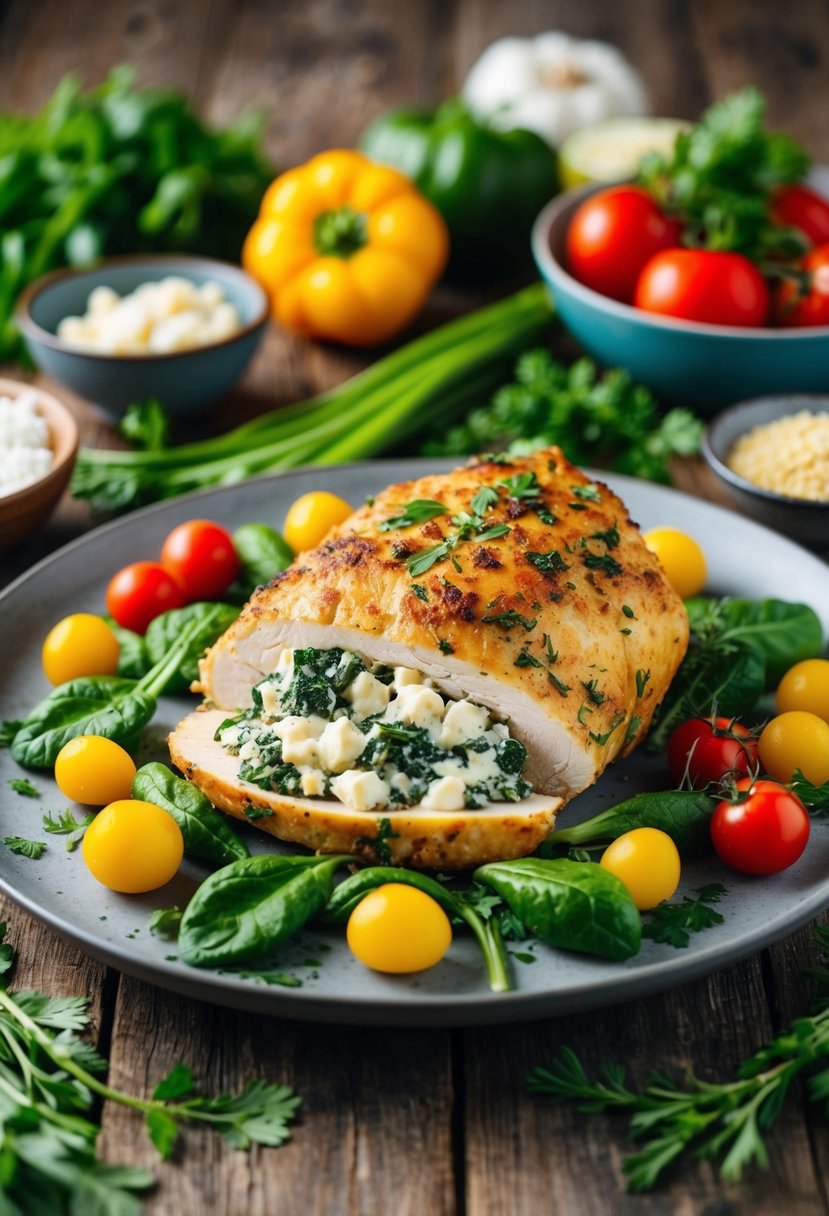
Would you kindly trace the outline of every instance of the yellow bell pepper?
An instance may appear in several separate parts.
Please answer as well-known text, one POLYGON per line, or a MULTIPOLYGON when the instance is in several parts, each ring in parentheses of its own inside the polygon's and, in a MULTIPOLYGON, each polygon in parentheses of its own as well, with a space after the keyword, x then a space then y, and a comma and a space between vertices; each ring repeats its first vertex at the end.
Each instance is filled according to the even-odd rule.
POLYGON ((245 241, 242 263, 269 293, 272 315, 279 325, 297 334, 336 341, 355 346, 370 346, 384 341, 411 322, 444 269, 448 254, 448 232, 440 214, 399 171, 374 163, 357 151, 332 149, 279 176, 266 191, 258 217, 245 241))

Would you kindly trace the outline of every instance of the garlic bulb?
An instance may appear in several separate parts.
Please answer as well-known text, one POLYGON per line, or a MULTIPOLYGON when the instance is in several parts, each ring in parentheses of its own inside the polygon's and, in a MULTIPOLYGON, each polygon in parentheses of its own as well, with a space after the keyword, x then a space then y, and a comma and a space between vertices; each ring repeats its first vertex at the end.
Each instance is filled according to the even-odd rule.
POLYGON ((616 48, 601 42, 574 38, 559 32, 546 32, 532 39, 505 38, 490 45, 472 67, 461 93, 474 114, 501 129, 527 128, 536 132, 555 147, 575 131, 616 116, 637 116, 648 112, 648 98, 641 77, 616 48))

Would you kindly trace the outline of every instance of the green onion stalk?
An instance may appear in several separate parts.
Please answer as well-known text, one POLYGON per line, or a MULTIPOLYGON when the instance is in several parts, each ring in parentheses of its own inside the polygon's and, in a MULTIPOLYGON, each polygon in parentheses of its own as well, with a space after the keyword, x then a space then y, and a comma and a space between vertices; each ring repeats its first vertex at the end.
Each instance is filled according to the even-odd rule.
POLYGON ((517 354, 539 340, 552 319, 552 306, 543 284, 535 284, 502 301, 466 315, 416 339, 383 358, 341 386, 307 400, 270 411, 221 436, 162 450, 127 452, 81 449, 71 487, 76 497, 90 500, 96 510, 116 512, 206 487, 230 484, 252 477, 302 465, 325 465, 362 460, 381 454, 434 425, 442 427, 493 392, 517 354))

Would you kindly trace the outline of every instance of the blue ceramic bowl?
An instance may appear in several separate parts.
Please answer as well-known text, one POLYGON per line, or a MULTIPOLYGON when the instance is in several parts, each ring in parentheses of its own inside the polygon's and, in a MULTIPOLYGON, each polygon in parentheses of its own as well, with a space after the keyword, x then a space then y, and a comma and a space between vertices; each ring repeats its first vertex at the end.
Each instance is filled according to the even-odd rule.
POLYGON ((829 326, 795 330, 763 328, 744 329, 659 317, 608 298, 580 284, 565 268, 565 235, 574 211, 589 196, 605 186, 590 186, 558 196, 540 214, 533 228, 532 248, 539 271, 550 289, 561 321, 591 355, 607 367, 623 367, 667 403, 688 405, 701 415, 710 418, 719 408, 741 400, 770 394, 825 392, 829 386, 829 326))
POLYGON ((238 266, 207 258, 173 255, 138 255, 104 260, 91 269, 62 269, 38 280, 22 293, 17 308, 17 320, 32 358, 47 374, 100 407, 112 420, 120 418, 130 403, 157 396, 173 417, 193 417, 226 393, 241 375, 261 341, 268 318, 268 300, 261 286, 238 266), (84 314, 90 292, 99 285, 108 285, 120 295, 128 294, 144 283, 172 275, 184 277, 199 286, 211 280, 220 284, 227 299, 235 305, 243 326, 238 333, 224 340, 183 352, 124 356, 94 353, 73 347, 55 335, 59 322, 66 316, 84 314))

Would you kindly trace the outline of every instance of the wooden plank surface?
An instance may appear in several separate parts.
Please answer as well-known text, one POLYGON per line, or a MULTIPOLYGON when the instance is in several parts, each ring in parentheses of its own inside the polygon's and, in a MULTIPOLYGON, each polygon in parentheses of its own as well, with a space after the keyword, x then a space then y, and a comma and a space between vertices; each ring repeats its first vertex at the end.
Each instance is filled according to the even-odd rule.
MULTIPOLYGON (((537 1216, 749 1216, 812 1216, 829 1212, 829 1137, 797 1094, 773 1135, 770 1173, 724 1188, 710 1167, 687 1162, 655 1196, 627 1198, 619 1165, 626 1147, 622 1120, 583 1116, 526 1093, 525 1074, 567 1042, 596 1065, 606 1056, 624 1061, 639 1081, 653 1065, 677 1073, 692 1065, 704 1076, 723 1077, 781 1021, 808 1007, 808 986, 799 968, 814 957, 807 931, 721 974, 671 993, 592 1014, 528 1025, 456 1032, 366 1031, 283 1023, 210 1008, 106 971, 5 902, 0 910, 20 947, 19 982, 55 992, 89 992, 99 1042, 111 1052, 113 1083, 143 1094, 178 1060, 189 1061, 209 1091, 237 1088, 254 1075, 295 1085, 305 1101, 292 1145, 243 1155, 202 1131, 188 1132, 180 1159, 159 1168, 134 1114, 107 1107, 101 1146, 109 1159, 151 1164, 162 1183, 146 1207, 149 1213, 340 1216, 537 1216)), ((0 12, 0 108, 33 109, 46 98, 63 72, 74 68, 92 83, 123 58, 134 62, 140 83, 164 83, 188 90, 204 114, 224 123, 252 104, 269 111, 268 144, 275 161, 284 166, 327 146, 352 143, 366 122, 387 106, 409 100, 429 102, 453 90, 484 45, 495 36, 553 28, 614 41, 642 68, 657 111, 691 117, 712 98, 751 79, 768 95, 772 119, 807 141, 816 157, 829 160, 825 75, 829 12, 824 0, 783 5, 774 0, 640 0, 618 5, 595 0, 429 0, 393 6, 380 0, 245 0, 113 1, 10 0, 0 12)), ((272 331, 243 385, 215 418, 213 427, 339 382, 361 365, 354 355, 293 341, 272 331)), ((65 503, 47 530, 0 566, 1 582, 91 524, 84 506, 65 503)), ((88 405, 73 401, 88 444, 114 442, 88 405)), ((680 484, 710 498, 713 487, 699 463, 682 466, 680 484)), ((455 299, 443 293, 434 308, 451 311, 455 299)))

